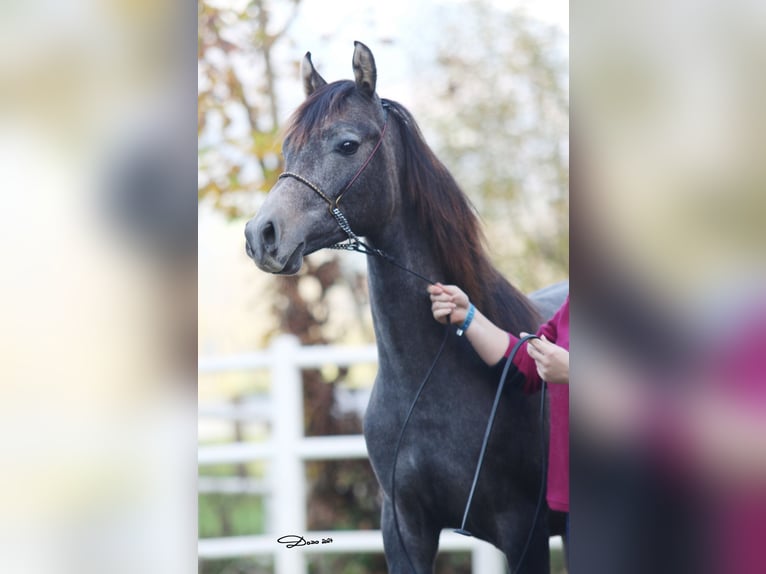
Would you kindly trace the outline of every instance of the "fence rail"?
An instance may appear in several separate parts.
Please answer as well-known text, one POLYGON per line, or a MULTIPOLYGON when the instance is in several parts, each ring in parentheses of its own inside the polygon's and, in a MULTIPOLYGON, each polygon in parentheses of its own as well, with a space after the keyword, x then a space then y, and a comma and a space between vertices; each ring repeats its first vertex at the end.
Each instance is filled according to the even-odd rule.
MULTIPOLYGON (((220 445, 199 446, 198 461, 199 466, 257 461, 271 461, 269 480, 264 481, 207 477, 200 477, 200 492, 257 492, 269 496, 271 512, 263 535, 199 539, 198 554, 201 560, 256 555, 273 556, 275 574, 304 574, 307 570, 307 555, 319 553, 362 553, 383 551, 381 531, 306 531, 306 489, 304 462, 312 460, 355 459, 368 457, 366 446, 362 435, 303 437, 303 405, 301 370, 309 368, 320 368, 327 365, 346 366, 377 362, 377 352, 375 346, 353 347, 319 346, 301 347, 296 337, 288 336, 277 337, 268 351, 223 358, 204 358, 199 361, 199 372, 206 374, 266 370, 271 372, 271 399, 253 404, 231 405, 200 405, 199 416, 232 421, 271 420, 271 439, 262 443, 238 442, 220 445), (301 535, 308 540, 332 538, 332 543, 289 548, 276 542, 278 537, 289 534, 301 535)), ((471 551, 473 573, 500 574, 506 572, 505 559, 494 547, 475 538, 467 538, 445 530, 440 539, 440 551, 471 551)), ((551 547, 560 546, 560 538, 551 539, 551 547)))

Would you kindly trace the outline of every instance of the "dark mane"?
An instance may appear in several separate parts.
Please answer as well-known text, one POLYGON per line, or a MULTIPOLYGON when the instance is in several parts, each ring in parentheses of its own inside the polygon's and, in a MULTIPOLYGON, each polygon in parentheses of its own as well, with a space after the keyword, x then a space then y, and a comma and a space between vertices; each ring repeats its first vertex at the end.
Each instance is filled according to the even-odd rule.
POLYGON ((401 172, 401 186, 411 205, 416 206, 418 221, 432 242, 432 248, 439 263, 445 271, 444 282, 456 284, 465 290, 472 302, 494 322, 517 335, 523 329, 534 333, 540 321, 540 317, 528 299, 519 291, 504 279, 491 263, 484 247, 485 238, 475 208, 444 165, 426 143, 414 118, 401 104, 390 100, 381 100, 398 124, 405 165, 401 172))
POLYGON ((341 80, 325 85, 314 92, 297 108, 288 121, 284 139, 299 147, 307 143, 309 137, 325 118, 333 116, 342 110, 347 98, 356 88, 354 82, 347 80, 341 80))

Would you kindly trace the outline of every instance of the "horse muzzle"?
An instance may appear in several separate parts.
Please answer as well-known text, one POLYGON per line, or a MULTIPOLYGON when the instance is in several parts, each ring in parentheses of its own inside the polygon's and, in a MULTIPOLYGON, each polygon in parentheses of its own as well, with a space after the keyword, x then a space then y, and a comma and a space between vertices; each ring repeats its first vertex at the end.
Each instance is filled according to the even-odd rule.
POLYGON ((305 242, 300 242, 291 246, 286 241, 282 240, 279 225, 270 220, 266 220, 256 217, 248 222, 245 227, 246 249, 247 255, 252 258, 259 269, 269 273, 291 275, 296 273, 300 270, 305 250, 305 242))

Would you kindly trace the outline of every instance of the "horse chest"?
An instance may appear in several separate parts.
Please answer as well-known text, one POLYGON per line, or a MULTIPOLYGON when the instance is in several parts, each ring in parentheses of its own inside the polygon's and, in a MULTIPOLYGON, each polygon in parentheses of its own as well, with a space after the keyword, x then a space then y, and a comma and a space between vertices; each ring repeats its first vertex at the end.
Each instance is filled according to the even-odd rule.
MULTIPOLYGON (((425 388, 411 414, 399 452, 399 465, 406 464, 421 473, 442 473, 441 469, 455 459, 456 453, 465 447, 466 432, 470 433, 475 429, 466 429, 462 421, 470 393, 463 387, 464 379, 457 370, 446 364, 444 372, 437 372, 425 388), (448 378, 445 372, 452 373, 448 378)), ((420 380, 394 369, 389 370, 382 366, 375 383, 365 417, 364 430, 370 457, 376 470, 386 471, 392 463, 395 448, 407 414, 414 400, 420 380)))

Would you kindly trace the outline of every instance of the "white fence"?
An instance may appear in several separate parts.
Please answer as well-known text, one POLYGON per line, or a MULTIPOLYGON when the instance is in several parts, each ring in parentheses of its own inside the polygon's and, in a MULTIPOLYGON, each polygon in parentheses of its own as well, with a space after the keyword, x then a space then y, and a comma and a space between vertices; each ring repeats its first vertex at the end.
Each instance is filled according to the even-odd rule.
MULTIPOLYGON (((375 346, 359 348, 321 346, 301 347, 294 336, 280 336, 268 351, 219 359, 200 359, 199 373, 245 372, 265 369, 271 372, 271 397, 269 406, 212 408, 200 404, 200 415, 227 419, 262 420, 266 417, 271 421, 271 439, 262 443, 237 443, 198 447, 198 462, 200 466, 224 463, 244 463, 263 460, 270 461, 270 479, 265 483, 256 480, 200 478, 200 491, 252 492, 266 495, 269 500, 268 508, 267 533, 262 535, 199 539, 198 554, 201 559, 262 555, 272 555, 274 563, 274 574, 301 574, 307 572, 306 557, 308 553, 375 553, 383 551, 381 531, 306 531, 306 490, 304 461, 367 458, 366 447, 362 435, 317 437, 303 437, 302 369, 322 367, 328 365, 347 366, 378 361, 375 346), (332 539, 332 543, 289 548, 277 542, 277 538, 287 534, 304 536, 308 540, 332 539)), ((489 544, 444 530, 440 540, 440 551, 470 551, 472 556, 472 572, 484 574, 506 573, 505 560, 502 554, 489 544)))

